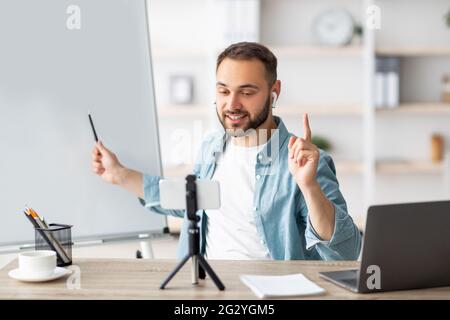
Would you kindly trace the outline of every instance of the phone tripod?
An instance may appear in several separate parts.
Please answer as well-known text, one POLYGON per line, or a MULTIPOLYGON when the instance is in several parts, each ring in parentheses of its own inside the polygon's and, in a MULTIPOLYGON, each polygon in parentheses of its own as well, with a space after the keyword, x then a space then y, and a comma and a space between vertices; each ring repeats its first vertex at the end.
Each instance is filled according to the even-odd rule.
POLYGON ((188 253, 177 265, 169 275, 163 282, 160 287, 160 289, 164 289, 169 282, 191 257, 192 263, 191 269, 192 279, 192 284, 198 284, 198 278, 205 279, 206 276, 205 271, 211 278, 219 290, 223 290, 226 288, 206 260, 200 253, 200 239, 199 228, 197 224, 200 219, 196 214, 198 209, 197 205, 196 182, 196 175, 188 175, 186 178, 186 210, 189 221, 188 237, 189 249, 188 253))

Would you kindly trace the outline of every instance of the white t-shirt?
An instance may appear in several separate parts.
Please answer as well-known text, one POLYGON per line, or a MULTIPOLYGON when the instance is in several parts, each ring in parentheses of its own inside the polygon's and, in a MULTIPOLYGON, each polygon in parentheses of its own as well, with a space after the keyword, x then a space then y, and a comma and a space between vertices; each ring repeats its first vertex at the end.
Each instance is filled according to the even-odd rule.
POLYGON ((226 145, 225 151, 219 159, 212 180, 219 180, 221 195, 221 208, 217 210, 205 210, 207 217, 206 250, 206 258, 211 259, 248 260, 253 259, 261 260, 270 258, 269 251, 258 234, 255 222, 253 207, 253 202, 255 186, 255 169, 257 153, 265 146, 249 147, 236 146, 230 139, 226 145))

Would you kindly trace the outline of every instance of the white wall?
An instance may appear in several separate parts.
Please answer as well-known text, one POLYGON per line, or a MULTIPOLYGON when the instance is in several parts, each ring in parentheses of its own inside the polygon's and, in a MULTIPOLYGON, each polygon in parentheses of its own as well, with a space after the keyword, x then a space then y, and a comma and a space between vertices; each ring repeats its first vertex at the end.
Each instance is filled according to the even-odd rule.
POLYGON ((426 45, 430 46, 446 44, 449 44, 450 30, 444 25, 444 16, 448 11, 450 7, 448 0, 435 0, 431 1, 425 0, 379 0, 374 2, 381 8, 381 32, 376 32, 376 41, 378 45, 391 46, 399 46, 410 45, 421 46, 426 45))

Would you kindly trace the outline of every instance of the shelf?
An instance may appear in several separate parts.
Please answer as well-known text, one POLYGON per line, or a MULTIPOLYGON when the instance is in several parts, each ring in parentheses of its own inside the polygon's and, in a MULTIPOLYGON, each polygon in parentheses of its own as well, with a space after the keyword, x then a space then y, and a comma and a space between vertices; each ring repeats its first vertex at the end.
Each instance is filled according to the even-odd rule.
POLYGON ((376 109, 376 113, 381 114, 429 114, 446 115, 450 115, 450 103, 430 102, 420 102, 416 103, 404 103, 399 105, 399 107, 393 108, 386 108, 376 109))
POLYGON ((307 105, 287 105, 285 106, 281 105, 274 109, 274 114, 282 116, 300 116, 304 113, 308 113, 310 115, 331 116, 335 116, 339 115, 343 116, 352 115, 362 115, 362 106, 358 105, 332 105, 318 104, 316 105, 312 104, 307 105))
POLYGON ((270 48, 277 57, 281 57, 285 58, 290 57, 313 56, 327 57, 340 56, 362 56, 363 48, 362 46, 352 46, 335 47, 329 46, 330 47, 324 46, 271 46, 270 48))
POLYGON ((434 163, 430 161, 425 160, 417 161, 408 161, 381 161, 377 162, 376 169, 378 173, 385 174, 410 174, 414 173, 419 174, 438 174, 443 172, 444 168, 443 163, 434 163))
POLYGON ((337 160, 335 163, 336 168, 336 172, 338 176, 341 174, 361 174, 363 171, 363 163, 359 161, 349 161, 351 160, 341 161, 337 160))
POLYGON ((450 46, 425 46, 423 47, 419 46, 417 47, 380 47, 375 50, 376 54, 382 56, 397 56, 410 57, 433 56, 450 56, 450 46))
MULTIPOLYGON (((208 117, 210 110, 208 107, 200 105, 164 105, 157 108, 158 116, 161 117, 208 117)), ((213 106, 210 107, 213 108, 213 106)))

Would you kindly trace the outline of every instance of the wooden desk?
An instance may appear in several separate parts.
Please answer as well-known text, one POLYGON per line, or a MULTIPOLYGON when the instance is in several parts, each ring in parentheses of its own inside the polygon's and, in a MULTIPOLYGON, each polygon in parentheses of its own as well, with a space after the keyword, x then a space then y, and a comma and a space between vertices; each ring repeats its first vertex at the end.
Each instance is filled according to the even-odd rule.
POLYGON ((175 260, 100 259, 76 259, 73 263, 81 268, 81 289, 68 289, 66 283, 68 277, 45 283, 25 283, 17 281, 8 277, 7 272, 17 267, 17 258, 0 271, 0 299, 150 299, 258 299, 240 280, 238 274, 269 274, 267 275, 302 273, 327 291, 325 295, 314 297, 307 297, 307 299, 450 299, 450 287, 446 287, 372 294, 356 294, 348 291, 320 278, 317 273, 321 271, 326 271, 358 268, 358 262, 283 261, 210 261, 211 265, 226 286, 226 290, 222 292, 218 291, 210 279, 200 280, 199 286, 192 286, 191 281, 190 262, 173 278, 165 290, 160 290, 159 286, 175 265, 175 260))

